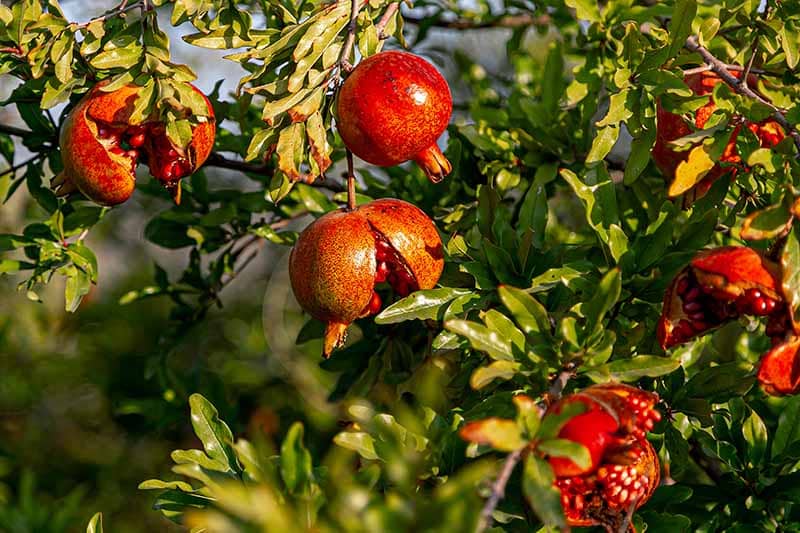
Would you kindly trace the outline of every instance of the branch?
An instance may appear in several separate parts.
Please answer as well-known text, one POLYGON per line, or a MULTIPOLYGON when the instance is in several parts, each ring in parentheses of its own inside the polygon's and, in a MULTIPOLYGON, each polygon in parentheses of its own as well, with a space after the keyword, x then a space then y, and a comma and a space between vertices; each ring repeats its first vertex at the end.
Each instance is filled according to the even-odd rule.
POLYGON ((463 19, 447 20, 443 20, 439 19, 431 21, 425 18, 421 17, 404 16, 404 22, 415 25, 426 24, 433 27, 462 30, 471 30, 493 28, 514 28, 525 27, 535 25, 546 25, 550 23, 550 16, 546 14, 537 16, 529 13, 514 15, 506 15, 493 19, 485 21, 475 21, 463 19))
POLYGON ((783 111, 773 104, 766 100, 754 91, 746 83, 740 83, 740 80, 731 74, 726 64, 719 60, 704 47, 699 44, 697 37, 692 35, 686 39, 685 47, 690 51, 698 53, 706 64, 709 66, 711 71, 715 73, 728 85, 736 92, 755 100, 767 106, 773 110, 773 117, 793 139, 798 152, 798 156, 800 156, 800 133, 786 119, 783 111))
POLYGON ((476 533, 482 533, 492 521, 492 514, 501 500, 504 496, 506 486, 514 469, 520 460, 523 449, 519 449, 509 454, 506 458, 500 473, 494 483, 492 484, 490 497, 486 501, 482 510, 476 529, 476 533))
POLYGON ((142 7, 145 7, 146 2, 140 1, 136 2, 128 6, 128 0, 123 0, 123 2, 116 8, 107 12, 101 16, 90 20, 84 23, 75 24, 75 29, 82 29, 86 28, 91 24, 97 22, 104 22, 109 19, 116 17, 128 11, 142 7))
POLYGON ((0 133, 22 137, 27 137, 33 134, 34 132, 23 129, 8 125, 0 124, 0 133))
POLYGON ((399 1, 394 1, 389 4, 381 17, 378 22, 375 26, 379 39, 382 40, 386 39, 390 36, 384 34, 385 27, 386 27, 399 8, 399 1))
POLYGON ((224 168, 241 171, 242 172, 263 175, 269 174, 274 170, 271 166, 267 164, 258 165, 237 160, 230 159, 222 155, 218 152, 212 152, 205 162, 203 166, 207 166, 224 168))
POLYGON ((349 57, 353 48, 356 39, 357 21, 358 14, 360 10, 359 0, 352 0, 350 18, 347 28, 347 36, 342 48, 339 58, 339 68, 340 78, 342 71, 348 72, 352 70, 352 66, 349 62, 349 57))

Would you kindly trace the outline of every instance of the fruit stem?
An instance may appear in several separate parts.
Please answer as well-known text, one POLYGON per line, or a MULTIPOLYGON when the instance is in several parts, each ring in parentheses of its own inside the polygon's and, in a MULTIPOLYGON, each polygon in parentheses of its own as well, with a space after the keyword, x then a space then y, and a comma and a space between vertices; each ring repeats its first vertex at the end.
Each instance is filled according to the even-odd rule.
POLYGON ((347 191, 348 195, 347 198, 348 210, 351 211, 355 210, 356 206, 356 197, 355 182, 353 158, 352 152, 348 149, 346 149, 347 171, 347 191))
POLYGON ((349 61, 349 57, 355 43, 357 26, 357 19, 359 11, 360 11, 359 0, 351 0, 351 9, 349 22, 347 28, 347 36, 342 48, 338 63, 339 63, 339 77, 342 78, 342 73, 352 70, 352 66, 349 61))

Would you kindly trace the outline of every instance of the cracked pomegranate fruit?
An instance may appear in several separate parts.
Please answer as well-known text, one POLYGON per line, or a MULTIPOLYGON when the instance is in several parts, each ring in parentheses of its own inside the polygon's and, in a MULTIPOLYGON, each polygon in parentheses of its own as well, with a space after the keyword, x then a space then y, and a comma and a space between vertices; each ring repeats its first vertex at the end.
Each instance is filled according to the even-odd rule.
MULTIPOLYGON (((180 202, 180 179, 194 172, 209 156, 214 143, 215 125, 212 107, 204 95, 208 110, 208 117, 202 117, 201 122, 193 127, 192 138, 186 150, 174 145, 167 137, 164 124, 155 118, 148 118, 138 124, 131 123, 136 96, 142 87, 131 84, 109 92, 102 91, 105 81, 97 85, 74 107, 65 120, 60 133, 60 145, 64 170, 52 183, 59 195, 65 195, 78 190, 93 201, 101 205, 110 206, 122 203, 130 197, 134 190, 136 166, 141 160, 148 165, 151 175, 161 182, 172 195, 176 203, 180 202)), ((195 91, 201 94, 199 90, 192 86, 195 91)))
POLYGON ((452 167, 435 143, 447 127, 452 111, 452 99, 447 82, 431 64, 418 56, 406 52, 388 51, 371 56, 359 63, 346 79, 339 92, 337 103, 337 129, 347 147, 356 155, 367 162, 380 166, 392 166, 413 159, 425 172, 431 181, 438 182, 451 171, 452 167))
MULTIPOLYGON (((772 147, 784 139, 785 133, 781 126, 773 119, 767 119, 758 123, 746 122, 740 117, 733 117, 735 125, 729 141, 718 161, 692 189, 685 191, 688 204, 705 195, 718 178, 729 173, 735 178, 736 170, 734 164, 742 163, 736 148, 736 139, 743 124, 758 137, 762 147, 772 147)), ((674 179, 679 165, 689 157, 689 150, 676 151, 669 143, 690 134, 693 130, 681 116, 664 110, 659 103, 657 107, 657 125, 656 140, 652 150, 652 154, 654 161, 663 174, 670 180, 674 179)), ((702 130, 716 109, 716 105, 711 95, 715 86, 724 81, 711 71, 687 75, 684 80, 695 95, 709 95, 709 101, 695 112, 694 127, 698 130, 702 130)), ((748 85, 755 89, 757 78, 751 74, 748 78, 748 85)), ((684 191, 671 190, 669 195, 676 196, 684 191)), ((732 72, 735 76, 740 77, 741 72, 732 72)))
POLYGON ((443 270, 443 253, 442 244, 434 223, 415 205, 396 199, 380 199, 361 206, 352 211, 339 210, 325 214, 310 225, 301 233, 290 255, 289 270, 293 291, 302 308, 314 317, 327 323, 323 353, 326 357, 344 342, 347 326, 356 319, 378 313, 383 302, 375 289, 382 283, 388 284, 398 296, 405 296, 416 290, 434 288, 443 270))
POLYGON ((675 277, 666 290, 662 312, 658 325, 657 336, 663 349, 686 342, 741 315, 768 316, 772 323, 785 313, 780 287, 779 266, 749 247, 729 246, 699 252, 685 268, 675 277))
POLYGON ((773 395, 786 395, 800 393, 800 357, 797 356, 800 349, 800 337, 793 337, 783 342, 778 343, 769 352, 762 356, 757 376, 760 384, 767 393, 773 395))
POLYGON ((570 419, 560 430, 558 437, 582 444, 589 452, 591 463, 586 468, 582 468, 569 459, 554 457, 548 459, 556 476, 555 485, 560 490, 562 506, 569 525, 574 526, 600 525, 616 532, 623 523, 628 512, 639 508, 651 497, 660 480, 660 466, 654 449, 646 439, 646 435, 661 418, 661 414, 654 408, 659 398, 656 394, 618 383, 611 383, 591 387, 562 399, 551 407, 550 412, 559 413, 569 404, 580 402, 586 410, 570 419))

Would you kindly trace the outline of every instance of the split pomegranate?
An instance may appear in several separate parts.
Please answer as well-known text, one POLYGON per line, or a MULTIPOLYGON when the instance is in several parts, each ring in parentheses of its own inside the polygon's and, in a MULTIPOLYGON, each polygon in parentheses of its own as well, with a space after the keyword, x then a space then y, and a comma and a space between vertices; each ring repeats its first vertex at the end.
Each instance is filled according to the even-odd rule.
POLYGON ((212 107, 206 98, 208 113, 193 129, 191 143, 184 149, 174 145, 167 136, 164 124, 152 116, 139 124, 133 124, 130 119, 140 86, 128 85, 109 92, 102 91, 107 82, 101 82, 92 89, 71 111, 63 123, 60 134, 60 147, 65 170, 52 182, 59 195, 65 195, 78 190, 94 202, 108 206, 119 204, 127 200, 133 192, 135 183, 135 169, 140 160, 147 164, 151 174, 169 190, 176 203, 180 202, 180 179, 194 172, 208 158, 214 143, 215 125, 212 107))
MULTIPOLYGON (((736 173, 735 164, 742 163, 736 148, 736 140, 743 121, 745 126, 757 136, 762 147, 772 147, 784 139, 785 133, 781 126, 773 119, 767 119, 758 123, 745 122, 739 117, 734 117, 736 125, 719 161, 692 190, 685 192, 689 204, 706 194, 714 182, 720 177, 729 173, 733 179, 736 173)), ((690 150, 676 151, 670 146, 670 142, 690 134, 693 130, 681 116, 664 110, 659 103, 657 107, 657 126, 656 139, 652 152, 653 160, 661 171, 669 180, 673 179, 679 164, 687 160, 690 150)), ((711 71, 687 75, 684 80, 695 95, 709 95, 708 103, 697 110, 694 119, 694 128, 702 130, 716 109, 716 105, 711 94, 715 86, 724 81, 711 71)), ((751 74, 748 78, 748 85, 755 87, 757 78, 751 74)), ((742 73, 732 72, 738 78, 742 73)))
POLYGON ((800 357, 797 356, 800 349, 800 337, 794 337, 776 345, 769 352, 762 356, 757 376, 760 384, 766 393, 773 395, 786 395, 800 393, 800 357))
POLYGON ((416 290, 434 288, 443 270, 443 250, 441 241, 433 221, 415 205, 396 199, 380 199, 361 206, 352 211, 339 210, 325 214, 314 222, 301 233, 290 255, 289 270, 293 291, 302 308, 314 317, 327 323, 323 353, 326 357, 336 348, 344 344, 347 327, 356 319, 380 312, 382 301, 375 288, 382 283, 388 284, 398 296, 405 296, 416 290))
POLYGON ((388 51, 372 56, 360 62, 347 78, 339 91, 337 103, 337 129, 345 145, 356 155, 367 162, 380 166, 392 166, 413 159, 425 172, 431 181, 438 182, 451 171, 452 167, 435 143, 447 127, 452 111, 452 99, 447 82, 431 64, 418 56, 406 52, 388 51))
POLYGON ((663 349, 686 342, 741 315, 768 316, 772 318, 785 313, 780 287, 779 266, 749 247, 729 246, 699 252, 685 268, 675 277, 666 290, 663 307, 657 330, 658 339, 663 349))
POLYGON ((655 452, 645 436, 662 417, 655 408, 658 398, 656 394, 618 383, 593 386, 563 399, 553 405, 549 411, 559 413, 570 403, 581 402, 587 410, 571 418, 561 429, 558 436, 584 445, 589 451, 592 463, 584 469, 566 458, 549 457, 549 461, 556 475, 555 486, 560 490, 562 504, 568 524, 575 526, 601 525, 610 528, 619 528, 628 512, 639 508, 651 497, 660 480, 660 466, 655 452))

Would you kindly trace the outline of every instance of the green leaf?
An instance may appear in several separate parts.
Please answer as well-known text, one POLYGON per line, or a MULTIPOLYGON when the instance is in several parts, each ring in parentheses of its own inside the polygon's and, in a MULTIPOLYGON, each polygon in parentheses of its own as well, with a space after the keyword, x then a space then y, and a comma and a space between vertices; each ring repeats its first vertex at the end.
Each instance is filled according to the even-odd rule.
POLYGON ((788 304, 792 321, 796 324, 800 323, 800 228, 796 223, 788 236, 780 257, 780 261, 782 269, 782 288, 788 304))
POLYGON ((105 70, 118 68, 123 69, 129 69, 135 65, 141 60, 142 52, 142 48, 138 45, 131 45, 124 48, 117 48, 105 51, 98 54, 90 60, 90 64, 95 68, 105 70))
POLYGON ((589 22, 598 22, 601 20, 598 3, 593 0, 566 0, 566 4, 567 6, 576 10, 576 15, 579 20, 583 20, 589 22))
POLYGON ((438 320, 447 304, 456 298, 472 294, 473 292, 466 289, 444 288, 417 291, 406 297, 392 304, 375 317, 375 324, 390 324, 413 320, 438 320))
POLYGON ((351 450, 357 453, 365 459, 370 460, 379 459, 375 451, 375 442, 372 436, 363 432, 339 432, 334 438, 334 443, 343 448, 351 450))
POLYGON ((238 462, 233 446, 233 436, 229 427, 219 417, 218 411, 210 402, 201 395, 195 393, 190 396, 191 420, 195 433, 203 444, 205 450, 209 457, 225 465, 234 472, 241 472, 241 468, 238 462))
POLYGON ((596 367, 585 367, 580 370, 595 382, 601 383, 613 380, 625 382, 634 382, 644 377, 658 377, 669 374, 680 367, 681 361, 663 357, 644 355, 640 355, 633 358, 616 360, 596 367))
POLYGON ((102 513, 98 512, 92 518, 88 524, 86 529, 86 533, 103 533, 103 517, 102 513))
POLYGON ((304 429, 302 423, 296 421, 290 428, 281 446, 280 466, 281 476, 290 493, 303 493, 308 490, 308 486, 313 478, 311 455, 304 445, 303 440, 304 429))
POLYGON ((771 449, 771 454, 774 459, 778 459, 794 444, 800 440, 800 396, 790 396, 780 410, 777 427, 776 426, 771 449))
POLYGON ((786 62, 790 69, 794 69, 800 60, 800 32, 793 30, 792 21, 786 21, 780 30, 779 35, 783 50, 786 58, 786 62))
POLYGON ((548 527, 564 528, 566 525, 560 499, 560 492, 554 485, 555 478, 552 469, 547 461, 530 453, 525 459, 522 486, 524 495, 528 503, 542 522, 548 527))
POLYGON ((597 135, 595 136, 590 150, 586 157, 586 164, 589 165, 602 161, 608 154, 617 142, 620 130, 619 126, 615 125, 608 125, 599 129, 597 135))
POLYGON ((546 309, 531 295, 520 289, 504 285, 498 286, 498 294, 502 303, 511 313, 515 321, 526 334, 535 333, 549 333, 550 329, 550 323, 546 309))
POLYGON ((758 466, 764 459, 766 452, 768 440, 768 435, 765 423, 755 411, 751 411, 750 415, 745 419, 742 429, 745 439, 748 444, 747 454, 753 465, 758 466))
POLYGON ((696 0, 676 0, 673 10, 671 20, 669 25, 670 43, 668 51, 668 57, 674 57, 684 46, 692 30, 692 24, 697 12, 697 4, 696 0))
POLYGON ((479 367, 473 372, 470 378, 470 385, 474 390, 479 390, 487 385, 496 379, 504 380, 508 380, 513 378, 521 368, 521 364, 513 361, 495 361, 485 367, 479 367))
POLYGON ((445 329, 458 334, 468 339, 472 347, 477 350, 485 352, 493 359, 498 360, 513 361, 512 348, 510 342, 483 325, 478 323, 465 320, 455 320, 447 320, 444 324, 445 329))
POLYGON ((580 469, 587 469, 591 466, 592 460, 588 449, 583 444, 565 439, 556 438, 554 439, 548 439, 540 441, 537 445, 537 449, 545 455, 571 459, 580 469))
POLYGON ((586 320, 586 324, 583 333, 583 339, 584 341, 591 337, 596 330, 602 326, 602 321, 606 313, 612 309, 619 299, 621 290, 622 279, 621 270, 615 267, 605 274, 598 286, 591 299, 582 306, 582 311, 586 320))

